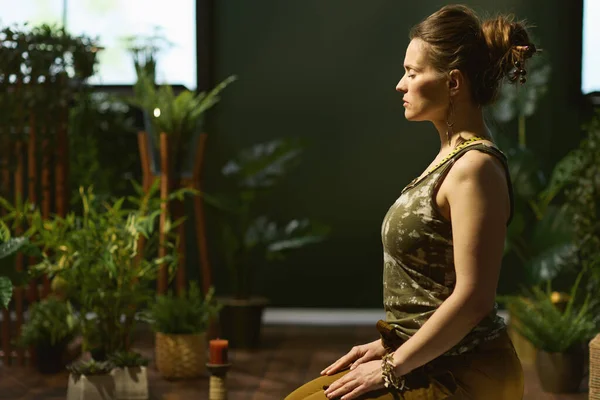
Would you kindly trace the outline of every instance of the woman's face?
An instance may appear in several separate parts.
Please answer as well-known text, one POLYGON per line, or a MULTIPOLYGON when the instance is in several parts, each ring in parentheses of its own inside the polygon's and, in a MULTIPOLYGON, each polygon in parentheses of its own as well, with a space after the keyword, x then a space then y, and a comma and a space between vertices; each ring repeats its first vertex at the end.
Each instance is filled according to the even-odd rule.
POLYGON ((436 121, 445 120, 449 101, 449 94, 448 79, 446 75, 438 71, 431 65, 427 56, 428 44, 419 39, 414 39, 409 43, 406 53, 404 63, 405 74, 396 86, 396 90, 404 93, 403 99, 406 119, 412 121, 436 121))

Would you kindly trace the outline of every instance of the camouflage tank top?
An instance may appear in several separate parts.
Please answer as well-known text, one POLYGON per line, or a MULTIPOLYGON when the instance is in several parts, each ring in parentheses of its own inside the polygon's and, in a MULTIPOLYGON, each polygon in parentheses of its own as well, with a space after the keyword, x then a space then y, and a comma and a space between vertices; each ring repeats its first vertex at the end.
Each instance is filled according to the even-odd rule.
MULTIPOLYGON (((383 293, 386 321, 403 342, 418 330, 453 291, 456 281, 453 252, 452 224, 441 215, 435 203, 435 193, 455 161, 470 150, 479 150, 497 157, 504 166, 508 182, 511 205, 511 219, 513 204, 512 186, 505 155, 495 147, 480 143, 464 143, 462 148, 424 176, 416 179, 404 188, 399 197, 386 214, 382 226, 382 239, 384 251, 383 293)), ((492 312, 485 317, 455 346, 443 355, 453 355, 465 353, 473 349, 480 343, 496 338, 506 327, 502 318, 497 316, 497 303, 492 312)))

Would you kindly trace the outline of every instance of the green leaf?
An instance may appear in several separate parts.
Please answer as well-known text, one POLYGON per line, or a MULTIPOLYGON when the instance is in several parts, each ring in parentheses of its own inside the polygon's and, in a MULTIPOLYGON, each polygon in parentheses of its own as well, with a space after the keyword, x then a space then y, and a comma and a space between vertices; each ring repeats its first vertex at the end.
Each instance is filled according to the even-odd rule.
POLYGON ((0 304, 5 308, 7 308, 13 293, 13 286, 10 279, 4 276, 0 276, 0 304))

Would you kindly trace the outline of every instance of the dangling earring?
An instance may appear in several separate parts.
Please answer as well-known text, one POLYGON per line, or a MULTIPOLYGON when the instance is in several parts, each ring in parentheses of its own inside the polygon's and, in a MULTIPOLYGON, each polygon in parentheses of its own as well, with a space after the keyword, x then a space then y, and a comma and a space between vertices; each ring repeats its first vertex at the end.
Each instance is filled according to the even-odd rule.
POLYGON ((447 126, 447 130, 446 133, 448 145, 450 145, 450 140, 454 133, 453 130, 454 121, 452 120, 454 116, 454 109, 452 101, 450 99, 449 108, 449 115, 446 121, 447 126))

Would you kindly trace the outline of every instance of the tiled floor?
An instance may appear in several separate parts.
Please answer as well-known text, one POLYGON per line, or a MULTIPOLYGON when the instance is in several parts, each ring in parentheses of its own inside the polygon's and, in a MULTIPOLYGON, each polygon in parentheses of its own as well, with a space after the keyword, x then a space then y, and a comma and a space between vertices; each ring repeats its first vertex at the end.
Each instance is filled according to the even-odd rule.
MULTIPOLYGON (((245 350, 230 350, 232 367, 227 379, 230 400, 281 400, 298 385, 316 376, 322 368, 348 350, 352 345, 373 340, 373 328, 364 326, 356 327, 321 327, 265 326, 263 333, 263 345, 261 349, 253 351, 245 350)), ((64 400, 66 395, 67 373, 44 377, 29 368, 0 367, 0 400, 64 400)), ((185 400, 208 399, 208 377, 188 381, 170 382, 161 378, 152 365, 149 369, 150 398, 154 400, 185 400)), ((526 368, 526 391, 525 400, 583 400, 589 398, 585 392, 572 395, 550 395, 542 392, 535 372, 530 368, 526 368)), ((152 340, 150 336, 139 340, 139 350, 152 357, 152 340)))

